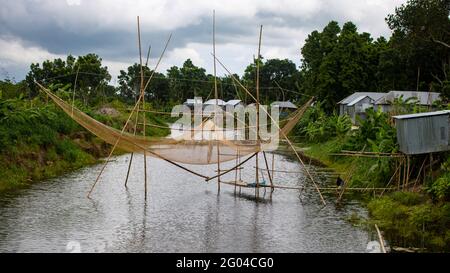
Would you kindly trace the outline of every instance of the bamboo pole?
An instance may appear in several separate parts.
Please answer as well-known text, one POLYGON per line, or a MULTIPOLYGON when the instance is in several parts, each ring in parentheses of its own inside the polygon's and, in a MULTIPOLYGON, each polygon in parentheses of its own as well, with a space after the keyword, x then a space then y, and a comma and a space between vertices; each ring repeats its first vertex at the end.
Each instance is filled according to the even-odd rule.
MULTIPOLYGON (((302 171, 296 171, 278 170, 268 169, 264 168, 260 168, 260 169, 265 170, 270 170, 273 174, 273 172, 278 173, 305 173, 302 171)), ((316 171, 312 171, 311 173, 318 174, 336 174, 334 175, 345 174, 343 173, 331 171, 326 171, 320 172, 316 171)), ((313 170, 312 167, 311 169, 313 170)))
POLYGON ((376 158, 385 157, 392 158, 399 157, 403 157, 403 155, 391 155, 373 154, 363 154, 345 153, 329 153, 329 155, 336 156, 343 156, 360 157, 365 157, 376 158))
POLYGON ((275 159, 275 155, 272 151, 272 178, 274 178, 274 167, 275 159))
POLYGON ((433 153, 430 153, 430 160, 429 164, 430 172, 431 181, 434 181, 433 174, 433 168, 432 170, 433 162, 433 153))
POLYGON ((205 178, 205 181, 209 181, 218 177, 224 175, 233 170, 239 167, 245 163, 256 155, 258 154, 256 153, 255 153, 249 157, 245 160, 240 163, 234 167, 224 172, 220 173, 217 175, 210 177, 205 178))
MULTIPOLYGON (((239 181, 242 181, 242 173, 240 169, 238 169, 239 175, 239 181)), ((239 157, 238 161, 239 165, 241 162, 240 151, 238 148, 238 159, 239 157)), ((239 186, 239 195, 241 194, 242 188, 243 187, 239 186)))
POLYGON ((404 183, 403 188, 405 188, 405 186, 408 182, 409 184, 410 168, 410 157, 411 156, 407 155, 407 168, 405 184, 404 183))
POLYGON ((385 253, 386 253, 386 251, 383 238, 379 229, 376 223, 375 226, 378 236, 382 252, 385 253))
MULTIPOLYGON (((237 190, 237 186, 238 170, 240 168, 236 168, 235 171, 235 182, 234 189, 234 193, 235 195, 237 190)), ((239 149, 238 152, 236 154, 235 164, 237 165, 238 163, 238 159, 239 149)))
MULTIPOLYGON (((129 179, 129 175, 133 159, 134 154, 132 151, 130 158, 129 164, 128 166, 127 173, 124 186, 127 187, 128 179, 129 179)), ((136 119, 133 134, 136 135, 137 125, 139 114, 139 106, 136 113, 136 119)))
MULTIPOLYGON (((399 167, 401 166, 396 166, 396 167, 395 171, 386 185, 387 186, 391 185, 390 184, 393 180, 399 170, 399 167)), ((384 190, 380 195, 380 197, 384 194, 384 190)))
MULTIPOLYGON (((144 82, 143 66, 142 57, 141 39, 140 24, 140 20, 139 16, 137 16, 138 38, 139 55, 140 67, 140 91, 142 98, 142 109, 145 110, 145 101, 144 82)), ((143 153, 144 159, 144 195, 146 201, 147 199, 147 159, 146 152, 144 149, 144 155, 143 153)), ((143 130, 143 136, 145 139, 146 133, 146 116, 144 111, 142 115, 143 117, 143 124, 144 126, 142 132, 143 130)))
MULTIPOLYGON (((260 129, 260 125, 259 110, 260 106, 259 95, 259 79, 260 54, 261 46, 262 30, 263 26, 261 24, 259 33, 258 52, 256 68, 256 112, 257 140, 258 152, 260 148, 260 134, 259 136, 260 129)), ((259 155, 257 152, 256 157, 256 183, 255 194, 256 198, 259 198, 259 180, 258 167, 259 163, 258 161, 259 155)))
POLYGON ((149 45, 148 52, 147 51, 147 56, 145 64, 145 67, 148 67, 148 63, 150 55, 151 49, 151 45, 149 45))
MULTIPOLYGON (((215 113, 215 117, 217 123, 219 117, 218 117, 217 113, 218 107, 218 91, 217 87, 216 66, 216 62, 215 58, 213 64, 214 76, 214 82, 215 100, 216 104, 215 113)), ((216 140, 217 160, 217 169, 219 173, 220 171, 220 154, 218 138, 218 134, 217 130, 215 130, 217 140, 216 140)), ((215 47, 215 10, 213 10, 213 52, 214 56, 216 54, 215 47)), ((218 192, 220 192, 220 176, 217 177, 218 192)), ((217 126, 214 128, 217 129, 217 126)))
MULTIPOLYGON (((80 66, 78 65, 75 79, 73 92, 72 101, 72 112, 71 114, 73 118, 74 105, 75 95, 77 82, 79 71, 80 66)), ((47 97, 48 99, 48 96, 47 97)))
MULTIPOLYGON (((380 190, 378 191, 394 190, 394 188, 385 188, 381 187, 381 188, 377 187, 373 188, 363 188, 355 187, 353 188, 347 188, 347 190, 362 191, 369 191, 380 190)), ((278 185, 274 184, 273 186, 274 188, 283 189, 299 190, 308 189, 314 189, 314 187, 309 187, 301 186, 295 187, 297 186, 288 186, 278 185)), ((320 190, 328 191, 335 191, 339 188, 335 187, 319 187, 320 190)), ((235 185, 235 181, 223 181, 220 183, 233 186, 235 185)), ((243 183, 238 183, 239 186, 244 187, 251 187, 243 183)), ((272 186, 269 185, 260 185, 260 187, 268 188, 272 186)))
MULTIPOLYGON (((356 164, 353 164, 353 165, 350 172, 348 172, 347 176, 345 178, 343 187, 338 197, 337 202, 340 202, 351 178, 356 170, 356 164)), ((366 146, 365 144, 361 150, 361 152, 364 152, 365 148, 366 150, 366 146)))
POLYGON ((271 174, 269 168, 267 159, 265 151, 263 151, 263 155, 266 167, 267 172, 270 182, 271 188, 272 193, 274 189, 273 186, 273 182, 271 174))
POLYGON ((401 153, 393 153, 377 152, 361 151, 342 150, 341 149, 341 153, 345 153, 360 154, 378 155, 404 155, 401 153))
POLYGON ((422 170, 424 167, 427 160, 426 159, 426 155, 424 159, 424 160, 420 168, 416 179, 414 183, 413 188, 415 191, 416 185, 419 179, 422 172, 422 170))
POLYGON ((127 187, 127 185, 129 177, 131 167, 134 153, 131 153, 128 167, 125 181, 124 185, 126 189, 127 187))

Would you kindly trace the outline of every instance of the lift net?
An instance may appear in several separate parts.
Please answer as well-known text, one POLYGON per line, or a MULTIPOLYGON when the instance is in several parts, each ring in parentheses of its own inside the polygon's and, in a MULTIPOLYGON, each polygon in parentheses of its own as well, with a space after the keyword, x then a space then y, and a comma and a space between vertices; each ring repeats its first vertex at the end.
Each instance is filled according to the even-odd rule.
MULTIPOLYGON (((75 121, 83 127, 104 141, 126 152, 143 153, 147 155, 179 163, 204 165, 234 160, 238 157, 243 157, 264 150, 264 141, 242 140, 227 140, 224 136, 217 133, 214 139, 191 140, 175 139, 171 137, 146 137, 133 134, 110 127, 96 120, 75 107, 67 103, 49 90, 39 85, 44 92, 66 113, 75 121)), ((282 128, 278 128, 282 136, 288 134, 294 127, 313 100, 310 100, 304 105, 292 114, 290 118, 286 120, 282 128)), ((207 130, 212 131, 216 128, 218 133, 223 129, 217 128, 210 121, 202 124, 207 130)), ((202 131, 198 127, 196 131, 202 131)))

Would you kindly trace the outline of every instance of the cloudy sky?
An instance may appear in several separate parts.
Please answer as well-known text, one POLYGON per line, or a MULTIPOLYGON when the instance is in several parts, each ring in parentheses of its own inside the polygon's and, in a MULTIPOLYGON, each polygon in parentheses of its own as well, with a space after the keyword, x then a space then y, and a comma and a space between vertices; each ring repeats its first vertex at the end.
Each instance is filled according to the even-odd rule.
MULTIPOLYGON (((369 32, 375 37, 381 36, 390 37, 390 32, 384 21, 385 16, 406 1, 402 0, 252 0, 203 1, 197 0, 97 0, 0 0, 0 78, 8 77, 17 80, 23 79, 31 63, 59 57, 65 58, 68 54, 79 55, 95 52, 101 56, 115 79, 119 70, 139 60, 137 44, 136 16, 140 15, 143 50, 145 56, 148 45, 152 46, 150 66, 154 65, 170 33, 173 37, 159 70, 164 72, 169 67, 175 65, 180 66, 186 58, 191 58, 196 65, 204 67, 208 73, 212 73, 212 10, 216 9, 216 50, 218 58, 234 73, 242 74, 245 67, 256 54, 259 26, 263 25, 262 55, 266 58, 288 58, 300 65, 300 49, 308 34, 314 30, 320 30, 331 20, 335 20, 342 24, 347 21, 353 21, 361 31, 369 32)), ((224 70, 218 68, 218 74, 225 74, 224 70)))

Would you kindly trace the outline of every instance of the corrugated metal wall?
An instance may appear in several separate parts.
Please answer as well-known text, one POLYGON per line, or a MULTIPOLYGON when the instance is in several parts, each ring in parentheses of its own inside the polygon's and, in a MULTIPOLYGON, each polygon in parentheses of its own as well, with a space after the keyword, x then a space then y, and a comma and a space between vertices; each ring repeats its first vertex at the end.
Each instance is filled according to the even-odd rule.
POLYGON ((449 115, 442 115, 438 116, 433 116, 416 118, 406 119, 400 119, 396 120, 397 135, 400 151, 406 154, 419 154, 444 151, 450 150, 449 127, 449 115))

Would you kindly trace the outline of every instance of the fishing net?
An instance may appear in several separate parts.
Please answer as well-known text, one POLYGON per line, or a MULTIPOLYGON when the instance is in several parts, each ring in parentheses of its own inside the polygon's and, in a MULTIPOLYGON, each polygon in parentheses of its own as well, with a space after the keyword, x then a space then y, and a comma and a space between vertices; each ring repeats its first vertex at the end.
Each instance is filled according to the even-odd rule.
MULTIPOLYGON (((146 137, 137 135, 108 126, 98 121, 66 102, 46 88, 38 84, 43 91, 66 113, 75 121, 83 127, 104 141, 126 152, 140 153, 144 153, 148 156, 152 156, 179 163, 204 165, 234 160, 238 157, 243 157, 264 150, 264 140, 257 141, 249 140, 227 140, 223 133, 219 133, 224 129, 218 127, 210 120, 201 124, 201 128, 194 128, 194 130, 188 130, 183 134, 191 134, 191 131, 197 132, 213 132, 214 136, 207 139, 199 139, 195 138, 191 140, 170 137, 146 137)), ((294 127, 312 101, 312 99, 296 111, 286 120, 281 128, 277 128, 282 135, 287 135, 294 127)))

